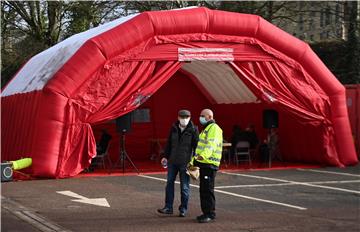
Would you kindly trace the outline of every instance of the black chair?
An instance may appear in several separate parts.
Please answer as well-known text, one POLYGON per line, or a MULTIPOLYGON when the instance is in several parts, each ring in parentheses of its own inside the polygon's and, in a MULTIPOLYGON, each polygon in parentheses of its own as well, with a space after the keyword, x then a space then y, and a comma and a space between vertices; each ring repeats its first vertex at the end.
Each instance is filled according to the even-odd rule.
POLYGON ((250 143, 247 141, 238 141, 236 145, 234 155, 236 165, 237 165, 242 161, 247 161, 251 167, 251 162, 250 147, 250 143))
POLYGON ((112 162, 109 156, 109 154, 110 142, 109 142, 106 147, 105 149, 97 149, 97 154, 92 160, 92 164, 90 165, 94 167, 101 165, 103 169, 106 169, 105 160, 107 160, 109 166, 108 167, 108 171, 110 174, 112 167, 112 162))

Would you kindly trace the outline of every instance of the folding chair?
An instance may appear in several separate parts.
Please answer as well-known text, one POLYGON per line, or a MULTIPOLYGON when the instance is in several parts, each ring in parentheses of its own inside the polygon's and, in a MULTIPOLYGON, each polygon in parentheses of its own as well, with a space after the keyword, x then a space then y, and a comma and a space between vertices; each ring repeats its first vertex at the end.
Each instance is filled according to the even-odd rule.
POLYGON ((104 170, 106 167, 105 162, 105 160, 106 158, 109 164, 108 170, 109 174, 111 172, 112 164, 111 160, 109 156, 109 152, 108 152, 110 147, 110 143, 109 142, 104 152, 97 154, 93 159, 93 163, 91 164, 98 166, 100 163, 102 166, 104 170))
POLYGON ((242 161, 247 161, 251 167, 251 160, 250 149, 250 145, 248 141, 240 141, 236 144, 234 156, 236 165, 237 165, 242 161))

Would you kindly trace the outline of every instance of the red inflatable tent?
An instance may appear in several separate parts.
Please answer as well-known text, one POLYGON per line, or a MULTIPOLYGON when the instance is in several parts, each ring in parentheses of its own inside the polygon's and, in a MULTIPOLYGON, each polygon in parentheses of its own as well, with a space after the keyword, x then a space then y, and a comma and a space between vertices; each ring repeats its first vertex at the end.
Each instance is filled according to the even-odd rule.
POLYGON ((194 81, 214 106, 218 104, 238 104, 258 101, 271 103, 281 110, 285 111, 306 129, 317 137, 312 146, 306 148, 306 137, 296 136, 302 156, 296 155, 295 159, 335 166, 351 165, 358 162, 351 134, 345 99, 345 89, 314 53, 307 44, 290 35, 256 15, 252 15, 210 10, 206 8, 192 8, 179 10, 147 12, 126 17, 76 35, 37 55, 29 60, 2 91, 2 160, 15 160, 22 157, 33 157, 32 174, 36 176, 62 178, 76 175, 89 165, 90 160, 95 154, 95 142, 93 132, 90 125, 116 118, 139 107, 179 70, 194 76, 194 81), (220 75, 201 76, 201 70, 208 70, 207 64, 220 75))
POLYGON ((360 155, 360 84, 354 84, 352 85, 346 85, 347 106, 348 110, 349 118, 352 131, 353 138, 355 142, 358 158, 360 155))

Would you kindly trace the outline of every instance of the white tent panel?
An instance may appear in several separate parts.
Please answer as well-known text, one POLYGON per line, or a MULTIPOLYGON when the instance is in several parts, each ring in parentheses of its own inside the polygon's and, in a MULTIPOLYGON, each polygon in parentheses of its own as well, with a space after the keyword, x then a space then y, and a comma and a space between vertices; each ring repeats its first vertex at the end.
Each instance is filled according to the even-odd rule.
MULTIPOLYGON (((139 13, 135 13, 101 25, 84 32, 74 35, 31 58, 21 69, 4 89, 1 95, 4 96, 8 96, 19 93, 24 93, 42 89, 53 76, 72 56, 86 41, 121 24, 122 24, 140 14, 139 13)), ((198 7, 194 6, 194 7, 190 7, 178 9, 173 10, 185 10, 198 7)))
POLYGON ((33 57, 27 62, 6 87, 2 93, 2 96, 7 96, 19 93, 24 93, 42 89, 50 78, 60 69, 81 46, 88 40, 123 23, 138 15, 137 13, 129 16, 123 17, 118 19, 91 29, 87 31, 74 35, 50 48, 40 53, 33 57))
POLYGON ((222 62, 212 62, 198 61, 194 61, 190 63, 186 63, 181 67, 185 70, 193 74, 210 95, 212 96, 217 103, 222 104, 254 103, 258 102, 256 97, 247 87, 228 65, 222 62))

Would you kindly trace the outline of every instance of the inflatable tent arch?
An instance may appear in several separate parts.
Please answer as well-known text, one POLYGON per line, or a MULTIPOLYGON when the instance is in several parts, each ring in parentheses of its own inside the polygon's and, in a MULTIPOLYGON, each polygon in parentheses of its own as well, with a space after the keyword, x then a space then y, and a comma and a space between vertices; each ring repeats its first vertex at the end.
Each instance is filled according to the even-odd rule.
MULTIPOLYGON (((226 62, 237 75, 237 81, 243 82, 256 97, 264 101, 272 101, 289 112, 304 123, 320 128, 321 134, 319 141, 323 152, 313 159, 326 165, 343 166, 358 163, 351 134, 345 102, 345 89, 306 44, 276 27, 259 16, 212 10, 205 8, 190 8, 177 10, 147 12, 126 17, 76 35, 35 56, 24 65, 2 92, 2 160, 12 160, 29 156, 33 158, 32 174, 36 176, 61 178, 75 175, 88 166, 91 158, 95 153, 95 141, 90 124, 116 118, 137 108, 168 80, 187 61, 197 60, 226 62)), ((238 103, 241 99, 236 96, 217 103, 238 103)))

